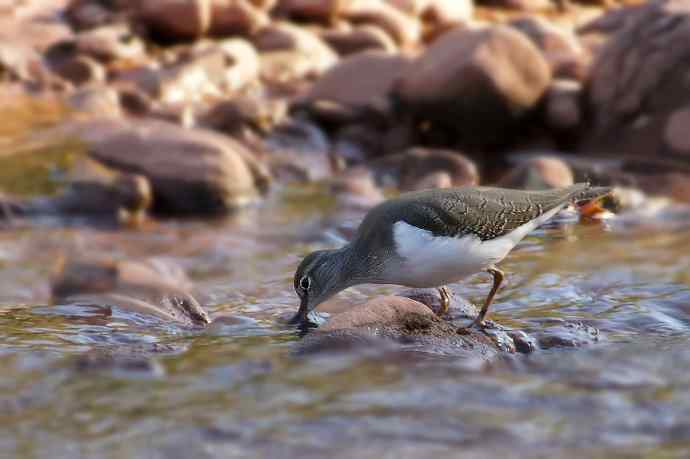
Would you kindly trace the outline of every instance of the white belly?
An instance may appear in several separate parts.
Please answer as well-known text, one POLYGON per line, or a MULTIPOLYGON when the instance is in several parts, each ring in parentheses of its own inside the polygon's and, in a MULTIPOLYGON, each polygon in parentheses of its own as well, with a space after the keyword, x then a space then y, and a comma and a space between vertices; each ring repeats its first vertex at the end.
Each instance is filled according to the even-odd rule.
POLYGON ((468 276, 483 271, 502 260, 528 233, 560 211, 565 206, 561 206, 546 213, 540 217, 517 228, 508 234, 485 242, 475 235, 466 235, 458 238, 434 236, 431 232, 411 225, 403 221, 394 223, 393 236, 397 253, 403 260, 402 264, 388 268, 387 275, 389 282, 414 287, 434 287, 456 282, 468 276))

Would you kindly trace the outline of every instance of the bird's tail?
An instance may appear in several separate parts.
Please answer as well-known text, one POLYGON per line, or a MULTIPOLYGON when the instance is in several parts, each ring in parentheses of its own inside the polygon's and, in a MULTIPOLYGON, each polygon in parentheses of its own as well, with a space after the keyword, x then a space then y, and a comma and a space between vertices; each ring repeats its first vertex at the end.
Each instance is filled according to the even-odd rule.
POLYGON ((601 198, 611 193, 612 189, 611 187, 592 187, 589 182, 584 182, 573 185, 569 187, 571 191, 568 198, 571 203, 580 203, 601 198))

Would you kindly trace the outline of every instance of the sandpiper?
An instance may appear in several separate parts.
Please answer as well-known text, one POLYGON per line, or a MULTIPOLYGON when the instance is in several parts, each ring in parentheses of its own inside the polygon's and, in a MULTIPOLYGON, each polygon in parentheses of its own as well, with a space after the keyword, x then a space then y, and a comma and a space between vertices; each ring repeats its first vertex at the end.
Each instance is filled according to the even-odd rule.
POLYGON ((449 292, 445 286, 484 270, 493 276, 493 285, 479 314, 470 326, 484 327, 486 314, 505 275, 496 266, 527 234, 554 216, 568 204, 592 200, 610 193, 610 188, 592 187, 585 182, 564 188, 544 191, 527 191, 485 187, 474 187, 439 189, 402 194, 398 197, 384 202, 370 210, 361 223, 353 240, 340 249, 316 251, 308 255, 300 264, 294 277, 294 287, 301 300, 300 308, 293 322, 306 322, 308 313, 340 291, 357 284, 394 284, 417 288, 434 287, 439 289, 446 310, 449 302, 449 292))

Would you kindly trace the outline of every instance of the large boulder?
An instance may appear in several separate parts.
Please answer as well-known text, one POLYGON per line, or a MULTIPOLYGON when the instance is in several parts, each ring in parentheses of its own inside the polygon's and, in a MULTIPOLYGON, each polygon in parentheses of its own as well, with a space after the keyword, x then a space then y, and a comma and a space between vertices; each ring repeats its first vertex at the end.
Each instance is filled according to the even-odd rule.
POLYGON ((178 214, 203 214, 228 212, 254 200, 268 185, 268 174, 263 167, 244 146, 229 137, 202 129, 189 130, 168 122, 148 120, 130 121, 97 121, 80 124, 74 131, 85 142, 91 157, 111 167, 145 176, 153 186, 154 208, 159 211, 178 214))
POLYGON ((650 158, 654 156, 690 159, 690 142, 687 137, 690 130, 690 81, 687 77, 687 63, 690 56, 690 0, 668 0, 651 2, 614 11, 585 28, 586 33, 613 31, 608 41, 595 58, 588 88, 588 107, 592 117, 591 132, 587 135, 583 150, 650 158))
POLYGON ((354 119, 369 114, 388 116, 392 109, 389 95, 395 83, 408 68, 411 60, 403 56, 377 51, 371 51, 357 54, 344 59, 315 83, 300 104, 304 104, 317 113, 324 110, 337 110, 354 119))
POLYGON ((435 41, 402 76, 395 90, 395 94, 402 108, 420 120, 429 121, 437 127, 451 132, 459 144, 483 147, 504 144, 518 131, 522 121, 534 110, 549 85, 551 78, 549 66, 542 54, 526 36, 510 27, 495 26, 475 30, 459 27, 448 32, 435 41))

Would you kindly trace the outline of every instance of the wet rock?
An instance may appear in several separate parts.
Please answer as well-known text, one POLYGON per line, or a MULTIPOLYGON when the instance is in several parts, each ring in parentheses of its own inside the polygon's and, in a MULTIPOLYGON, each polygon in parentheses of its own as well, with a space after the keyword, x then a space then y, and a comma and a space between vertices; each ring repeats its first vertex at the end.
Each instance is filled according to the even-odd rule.
POLYGON ((532 190, 539 190, 564 187, 574 184, 574 175, 571 169, 567 163, 559 158, 551 156, 536 156, 521 162, 515 167, 498 182, 499 187, 532 190))
POLYGON ((567 78, 582 81, 588 76, 591 57, 584 47, 580 44, 575 34, 570 30, 557 26, 545 19, 537 16, 532 16, 515 19, 508 24, 520 31, 532 40, 543 53, 546 60, 550 65, 552 74, 558 78, 567 78))
POLYGON ((326 349, 349 349, 363 343, 375 346, 382 342, 378 339, 385 339, 388 345, 395 343, 426 352, 447 354, 485 359, 490 359, 496 356, 499 350, 493 338, 475 330, 469 330, 464 334, 458 334, 456 325, 439 318, 425 305, 411 299, 395 296, 374 297, 365 303, 354 306, 341 313, 332 315, 328 322, 307 335, 298 348, 300 353, 311 353, 326 349))
POLYGON ((421 28, 419 22, 414 18, 407 15, 398 9, 384 2, 360 1, 351 3, 346 9, 343 16, 352 23, 361 25, 368 24, 376 25, 388 33, 400 47, 404 48, 411 47, 419 41, 421 36, 421 28))
POLYGON ((335 65, 338 59, 336 54, 321 38, 311 31, 286 23, 278 23, 272 25, 259 34, 255 40, 259 48, 263 50, 260 57, 262 77, 268 81, 286 82, 308 78, 318 77, 335 65))
POLYGON ((341 56, 345 56, 365 51, 382 51, 391 53, 397 50, 397 46, 391 37, 382 29, 373 25, 364 25, 348 30, 335 30, 327 29, 321 35, 324 41, 328 44, 341 56))
POLYGON ((601 338, 599 330, 593 327, 580 323, 574 323, 566 322, 560 325, 541 328, 531 331, 538 344, 541 349, 550 349, 556 347, 580 347, 598 342, 601 338))
MULTIPOLYGON (((443 311, 440 294, 437 289, 431 288, 423 289, 410 289, 402 291, 398 295, 417 301, 427 306, 437 315, 441 315, 443 311)), ((479 311, 474 305, 458 295, 452 294, 450 300, 450 304, 447 311, 442 317, 454 320, 460 320, 473 319, 478 315, 479 311)))
POLYGON ((598 32, 603 27, 610 37, 595 58, 587 90, 589 107, 593 117, 592 130, 585 137, 582 149, 591 152, 623 152, 628 156, 648 158, 652 156, 678 156, 687 158, 690 152, 675 133, 687 131, 684 114, 690 100, 690 83, 684 75, 686 64, 685 56, 690 52, 690 12, 687 1, 680 0, 650 2, 643 5, 623 8, 610 13, 582 30, 587 33, 598 32))
POLYGON ((495 146, 506 142, 518 133, 520 124, 535 108, 547 89, 551 79, 550 69, 542 54, 525 35, 505 26, 495 26, 477 30, 470 30, 462 27, 451 30, 438 39, 408 68, 395 88, 395 94, 403 109, 421 120, 428 120, 441 129, 449 131, 461 144, 477 146, 495 146))
POLYGON ((64 11, 65 17, 73 28, 77 30, 92 29, 116 21, 117 15, 117 8, 121 2, 115 2, 87 0, 72 0, 64 11))
POLYGON ((242 145, 230 138, 209 131, 183 129, 171 123, 149 120, 123 121, 100 121, 81 123, 74 129, 76 133, 87 145, 91 157, 111 167, 143 175, 149 180, 153 188, 155 209, 162 212, 180 214, 203 214, 228 212, 255 200, 259 193, 265 191, 270 180, 268 172, 242 145))
POLYGON ((305 106, 318 117, 328 116, 327 110, 329 105, 333 105, 341 110, 343 114, 343 121, 348 119, 355 120, 369 116, 380 118, 389 116, 392 109, 389 93, 394 84, 408 67, 410 62, 407 58, 382 52, 371 51, 357 54, 344 59, 315 83, 303 100, 298 102, 298 106, 305 106))
POLYGON ((333 165, 329 154, 330 146, 329 139, 319 126, 303 119, 293 118, 279 125, 266 137, 264 145, 273 175, 280 181, 308 181, 322 179, 330 176, 333 171, 333 165))
POLYGON ((553 81, 546 93, 545 100, 545 120, 548 127, 558 132, 574 132, 582 125, 584 117, 582 109, 583 91, 582 85, 575 81, 558 79, 553 81))
POLYGON ((237 138, 241 136, 244 128, 249 128, 261 133, 268 133, 277 125, 287 120, 287 103, 281 99, 269 99, 259 96, 241 95, 230 100, 225 100, 216 104, 205 114, 201 117, 200 124, 227 133, 237 138))
POLYGON ((454 187, 477 185, 479 181, 479 175, 476 165, 470 160, 457 151, 415 147, 402 153, 386 156, 371 163, 378 182, 388 185, 395 184, 400 190, 407 190, 420 189, 420 182, 429 185, 435 183, 439 173, 446 174, 447 179, 440 180, 450 181, 449 185, 454 187))
POLYGON ((51 283, 53 303, 89 303, 116 307, 124 311, 154 316, 168 321, 190 326, 206 326, 210 321, 208 314, 190 293, 191 283, 183 271, 176 266, 155 260, 143 261, 118 261, 117 260, 69 260, 58 267, 58 271, 51 283))
MULTIPOLYGON (((73 363, 74 370, 79 373, 93 373, 108 374, 114 377, 123 378, 158 378, 165 375, 165 370, 163 366, 145 351, 149 350, 144 348, 133 351, 127 348, 123 349, 113 349, 107 348, 88 352, 77 357, 73 363)), ((153 344, 149 354, 160 353, 153 344)))
POLYGON ((42 79, 43 66, 40 55, 33 49, 21 43, 8 42, 0 42, 0 81, 18 81, 27 82, 36 81, 42 79))

